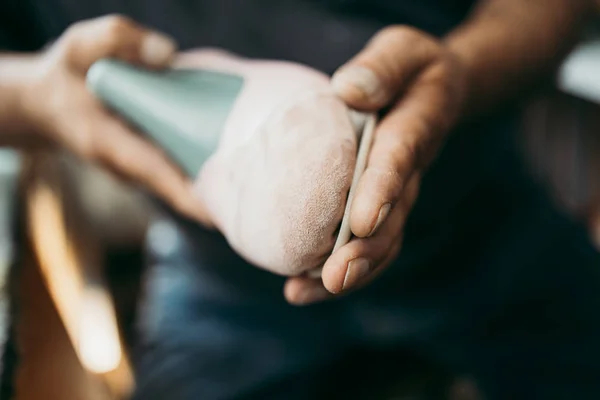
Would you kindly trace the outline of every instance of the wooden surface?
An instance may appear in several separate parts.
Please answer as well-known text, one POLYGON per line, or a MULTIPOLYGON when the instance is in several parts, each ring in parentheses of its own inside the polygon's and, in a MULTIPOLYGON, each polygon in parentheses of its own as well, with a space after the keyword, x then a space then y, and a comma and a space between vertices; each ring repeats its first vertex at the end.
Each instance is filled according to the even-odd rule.
MULTIPOLYGON (((100 242, 88 223, 75 193, 66 164, 54 154, 36 155, 34 162, 29 163, 24 174, 26 225, 29 239, 23 252, 25 256, 19 266, 20 272, 18 283, 16 334, 20 362, 16 375, 16 400, 113 400, 127 398, 132 388, 133 382, 127 355, 123 353, 117 369, 109 372, 92 371, 86 366, 82 342, 92 336, 82 333, 82 318, 87 317, 94 323, 103 314, 96 311, 92 316, 84 307, 91 286, 110 301, 110 296, 102 280, 102 250, 100 242), (90 286, 90 278, 95 285, 90 286)), ((120 339, 113 306, 108 304, 108 322, 99 329, 112 328, 119 343, 120 339)))
POLYGON ((21 362, 17 370, 15 386, 15 400, 111 400, 103 384, 94 376, 86 372, 79 361, 52 300, 46 287, 35 259, 28 257, 21 265, 21 271, 18 303, 20 308, 16 331, 19 354, 21 362))

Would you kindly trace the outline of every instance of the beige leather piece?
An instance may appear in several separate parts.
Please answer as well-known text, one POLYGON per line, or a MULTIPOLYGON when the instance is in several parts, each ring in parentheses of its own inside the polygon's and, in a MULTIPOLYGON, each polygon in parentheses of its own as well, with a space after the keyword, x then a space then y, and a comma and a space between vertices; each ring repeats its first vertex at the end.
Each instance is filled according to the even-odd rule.
POLYGON ((297 275, 321 266, 333 249, 345 209, 347 196, 352 182, 356 162, 358 139, 348 107, 335 96, 329 84, 329 77, 317 71, 294 63, 244 59, 216 50, 203 50, 182 55, 177 62, 178 67, 206 68, 238 74, 245 78, 244 85, 224 129, 218 149, 205 164, 196 179, 195 189, 206 205, 217 227, 236 251, 252 264, 280 275, 297 275))

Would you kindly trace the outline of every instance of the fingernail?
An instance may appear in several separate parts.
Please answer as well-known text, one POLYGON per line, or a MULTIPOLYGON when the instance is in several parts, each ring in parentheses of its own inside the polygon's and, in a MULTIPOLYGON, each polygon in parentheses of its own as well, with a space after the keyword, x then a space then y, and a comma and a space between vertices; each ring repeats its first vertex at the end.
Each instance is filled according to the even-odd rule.
POLYGON ((149 33, 143 41, 140 54, 142 61, 150 65, 157 66, 166 65, 172 58, 176 51, 176 44, 172 39, 164 35, 156 33, 149 33))
POLYGON ((353 66, 351 67, 343 68, 334 74, 331 81, 332 86, 335 92, 341 95, 347 94, 350 90, 356 90, 360 91, 363 97, 369 100, 373 100, 383 95, 380 81, 376 74, 371 70, 367 68, 358 66, 353 66))
POLYGON ((370 264, 368 260, 364 258, 358 258, 353 260, 348 263, 347 270, 342 287, 342 290, 345 290, 354 286, 362 280, 365 276, 369 274, 370 270, 370 264))
POLYGON ((369 234, 368 236, 371 236, 376 232, 386 219, 389 213, 391 208, 391 204, 389 203, 385 203, 387 204, 382 205, 379 211, 378 217, 376 222, 373 228, 369 234))
POLYGON ((306 289, 300 293, 296 302, 294 302, 298 305, 306 305, 320 301, 325 299, 331 296, 331 293, 326 289, 322 287, 316 287, 307 289, 306 289))

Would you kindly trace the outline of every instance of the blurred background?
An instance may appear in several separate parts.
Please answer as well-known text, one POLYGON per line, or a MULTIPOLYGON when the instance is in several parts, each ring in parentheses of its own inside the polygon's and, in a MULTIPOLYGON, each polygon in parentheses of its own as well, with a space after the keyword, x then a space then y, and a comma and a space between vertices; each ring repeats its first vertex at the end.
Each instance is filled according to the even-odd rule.
MULTIPOLYGON (((100 296, 94 304, 105 314, 109 325, 114 321, 119 332, 106 332, 115 342, 106 343, 107 348, 126 349, 129 343, 140 274, 143 265, 142 240, 152 210, 142 197, 98 169, 78 163, 66 155, 58 160, 39 161, 33 167, 13 151, 1 150, 0 155, 0 341, 4 355, 0 360, 2 379, 1 399, 21 384, 22 399, 111 399, 125 397, 131 378, 126 355, 113 363, 87 351, 79 342, 79 334, 70 319, 66 298, 55 289, 52 276, 44 275, 45 264, 85 265, 83 274, 97 276, 97 270, 105 270, 106 281, 102 286, 110 296, 108 300, 100 296), (17 368, 14 333, 9 336, 12 305, 8 303, 11 291, 6 288, 13 277, 8 275, 9 267, 16 259, 38 265, 37 269, 21 270, 20 290, 29 294, 27 299, 19 299, 21 319, 18 331, 24 333, 19 342, 22 353, 30 355, 28 363, 17 368), (39 209, 39 215, 56 216, 54 230, 63 234, 50 237, 23 234, 17 227, 24 224, 37 233, 36 216, 39 209), (44 240, 53 240, 55 253, 42 254, 35 244, 44 240), (18 197, 21 202, 19 208, 30 210, 27 222, 20 219, 13 206, 18 197), (24 182, 28 183, 28 192, 20 198, 17 190, 24 182), (34 375, 36 380, 36 387, 27 384, 34 375), (63 390, 59 385, 62 381, 69 382, 63 390), (44 339, 40 340, 39 332, 44 332, 44 339), (29 253, 38 255, 32 259, 29 253)), ((557 76, 556 84, 524 102, 522 146, 532 169, 548 186, 558 202, 576 218, 583 220, 589 227, 590 234, 600 250, 600 1, 598 1, 598 22, 590 26, 580 44, 564 63, 557 76)), ((461 399, 476 398, 464 387, 461 399)))

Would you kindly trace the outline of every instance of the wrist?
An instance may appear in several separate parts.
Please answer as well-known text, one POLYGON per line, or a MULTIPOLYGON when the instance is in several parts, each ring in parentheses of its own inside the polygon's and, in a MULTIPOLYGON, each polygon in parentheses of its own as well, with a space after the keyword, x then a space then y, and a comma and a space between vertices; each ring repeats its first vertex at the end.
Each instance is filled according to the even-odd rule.
POLYGON ((33 122, 35 111, 31 106, 30 101, 29 89, 35 80, 38 69, 39 59, 39 55, 19 55, 6 55, 0 56, 0 123, 2 139, 7 139, 27 133, 30 133, 35 130, 33 122))
POLYGON ((472 55, 470 54, 469 45, 458 31, 456 35, 452 34, 444 39, 443 44, 452 59, 457 71, 457 84, 460 95, 460 105, 457 118, 459 122, 468 118, 476 113, 477 105, 476 93, 477 86, 474 74, 472 55))

